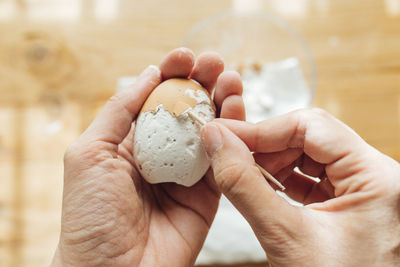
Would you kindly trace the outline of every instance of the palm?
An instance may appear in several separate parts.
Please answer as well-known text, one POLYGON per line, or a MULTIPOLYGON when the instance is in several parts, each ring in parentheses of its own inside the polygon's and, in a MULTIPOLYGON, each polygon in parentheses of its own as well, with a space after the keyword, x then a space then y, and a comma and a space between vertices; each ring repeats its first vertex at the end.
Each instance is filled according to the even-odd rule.
MULTIPOLYGON (((115 176, 124 181, 123 183, 109 185, 118 192, 129 190, 122 195, 126 196, 117 205, 128 212, 120 215, 118 225, 126 225, 127 232, 121 232, 121 244, 135 244, 134 246, 125 248, 126 252, 134 248, 135 253, 130 254, 129 262, 141 262, 144 266, 154 265, 161 265, 153 255, 164 255, 161 260, 171 263, 175 262, 174 266, 192 264, 204 240, 217 209, 220 194, 212 188, 206 177, 194 186, 189 188, 174 184, 161 184, 151 185, 145 182, 134 167, 132 146, 132 131, 119 147, 117 163, 120 167, 115 176), (122 176, 119 170, 124 170, 122 176)), ((109 170, 104 171, 109 174, 109 170)))
POLYGON ((221 117, 244 119, 244 110, 241 95, 242 90, 239 75, 230 73, 222 74, 217 82, 217 78, 224 68, 219 57, 213 53, 200 55, 195 64, 192 52, 179 49, 172 51, 160 65, 161 73, 157 73, 154 68, 142 74, 133 89, 123 91, 111 99, 89 127, 68 150, 65 155, 65 171, 61 237, 56 257, 73 266, 79 265, 96 266, 100 265, 115 266, 187 266, 193 264, 200 250, 217 209, 220 194, 213 184, 213 180, 209 173, 195 185, 189 188, 170 183, 151 185, 144 181, 136 169, 133 159, 133 138, 134 126, 132 122, 150 91, 164 79, 175 77, 189 77, 196 80, 211 91, 216 83, 215 102, 221 117), (229 96, 231 101, 225 101, 229 96))
MULTIPOLYGON (((76 198, 73 202, 63 208, 63 216, 74 219, 63 223, 63 231, 64 239, 76 242, 77 238, 91 241, 84 249, 90 256, 103 257, 112 261, 113 265, 122 266, 129 264, 148 266, 161 266, 163 262, 168 262, 175 266, 186 266, 192 264, 202 245, 218 206, 219 193, 212 189, 205 178, 191 188, 186 188, 173 184, 164 184, 150 185, 141 178, 134 166, 132 152, 132 132, 118 147, 117 155, 112 150, 106 151, 106 147, 111 148, 115 145, 105 142, 96 142, 91 147, 91 153, 103 156, 88 159, 89 168, 79 173, 80 186, 79 191, 85 192, 78 197, 74 197, 76 190, 68 190, 64 198, 76 198), (162 254, 161 258, 153 257, 162 254), (101 240, 101 248, 97 247, 101 240)), ((70 167, 67 160, 66 168, 70 167)))

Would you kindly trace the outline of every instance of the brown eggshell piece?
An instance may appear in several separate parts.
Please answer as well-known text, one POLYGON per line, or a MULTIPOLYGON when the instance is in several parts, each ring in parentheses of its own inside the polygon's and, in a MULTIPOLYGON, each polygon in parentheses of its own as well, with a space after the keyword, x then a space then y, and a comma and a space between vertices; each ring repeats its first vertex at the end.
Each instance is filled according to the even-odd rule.
POLYGON ((197 100, 184 93, 187 89, 191 89, 196 93, 197 89, 203 91, 210 99, 211 106, 215 111, 215 107, 207 90, 194 80, 188 79, 176 78, 172 78, 167 80, 163 82, 155 88, 145 102, 140 112, 140 113, 148 111, 156 112, 156 107, 162 104, 164 109, 168 111, 172 114, 176 116, 180 115, 186 110, 191 107, 192 109, 197 104, 197 100))

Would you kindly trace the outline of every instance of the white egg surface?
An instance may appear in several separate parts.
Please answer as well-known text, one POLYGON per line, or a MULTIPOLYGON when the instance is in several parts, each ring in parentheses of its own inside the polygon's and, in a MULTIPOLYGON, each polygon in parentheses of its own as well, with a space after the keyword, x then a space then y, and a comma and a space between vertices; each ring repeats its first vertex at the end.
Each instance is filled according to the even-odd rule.
POLYGON ((200 125, 186 114, 189 110, 207 122, 215 119, 215 107, 206 90, 197 83, 191 80, 183 79, 170 79, 160 84, 152 93, 144 105, 136 123, 134 138, 134 157, 137 168, 145 180, 150 183, 174 182, 188 187, 193 185, 203 177, 210 165, 200 139, 200 125))

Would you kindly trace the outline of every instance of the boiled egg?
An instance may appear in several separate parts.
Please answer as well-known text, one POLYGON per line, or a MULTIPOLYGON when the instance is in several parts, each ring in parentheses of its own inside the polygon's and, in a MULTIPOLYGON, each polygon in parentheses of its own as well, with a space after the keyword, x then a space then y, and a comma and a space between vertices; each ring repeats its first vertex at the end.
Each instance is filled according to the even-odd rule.
POLYGON ((195 184, 203 177, 210 165, 200 139, 200 125, 188 115, 189 111, 206 122, 213 120, 216 115, 214 104, 206 89, 194 80, 174 78, 163 82, 153 90, 144 104, 137 118, 134 136, 134 157, 137 168, 145 180, 152 184, 168 182, 172 182, 189 187, 195 184))

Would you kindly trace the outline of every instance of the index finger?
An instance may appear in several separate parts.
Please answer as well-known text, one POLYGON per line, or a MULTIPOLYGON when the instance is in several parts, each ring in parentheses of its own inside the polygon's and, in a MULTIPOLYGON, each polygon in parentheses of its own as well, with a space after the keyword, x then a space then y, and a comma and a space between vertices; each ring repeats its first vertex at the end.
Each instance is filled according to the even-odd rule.
MULTIPOLYGON (((374 182, 367 173, 374 173, 374 165, 376 160, 374 150, 361 139, 354 131, 325 111, 318 109, 306 109, 297 111, 256 124, 251 124, 238 121, 218 119, 218 123, 224 124, 243 141, 253 151, 267 153, 281 151, 291 148, 299 148, 312 159, 317 162, 322 164, 326 164, 325 171, 329 180, 334 188, 335 197, 373 187, 364 185, 374 182)), ((296 182, 295 190, 299 190, 300 183, 296 182)), ((304 196, 308 196, 307 192, 304 196)))
POLYGON ((245 142, 251 151, 266 153, 282 151, 291 148, 300 148, 309 156, 316 161, 323 164, 330 164, 350 153, 360 149, 363 150, 367 145, 354 131, 325 111, 318 109, 305 109, 296 111, 255 124, 233 120, 219 119, 215 121, 226 126, 245 142))

